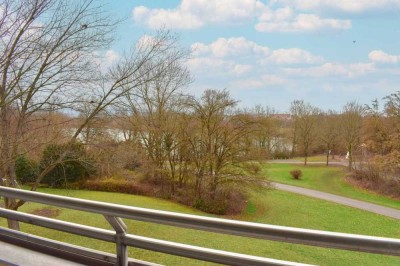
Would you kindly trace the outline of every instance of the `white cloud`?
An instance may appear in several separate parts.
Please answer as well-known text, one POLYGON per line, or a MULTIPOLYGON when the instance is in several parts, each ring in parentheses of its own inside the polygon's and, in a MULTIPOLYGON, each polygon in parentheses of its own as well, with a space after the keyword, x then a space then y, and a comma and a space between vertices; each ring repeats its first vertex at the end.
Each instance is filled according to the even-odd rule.
POLYGON ((119 58, 120 60, 120 56, 116 51, 112 50, 107 50, 105 54, 105 58, 104 56, 106 62, 113 63, 117 61, 119 58))
POLYGON ((160 28, 166 26, 167 28, 190 29, 202 27, 204 23, 201 19, 196 16, 195 15, 177 10, 153 9, 151 10, 143 6, 139 6, 134 9, 132 13, 134 19, 136 23, 144 24, 150 28, 155 29, 160 28))
POLYGON ((388 54, 381 50, 372 50, 368 55, 369 59, 374 62, 379 63, 392 63, 394 64, 400 62, 400 55, 392 55, 388 54))
POLYGON ((318 11, 326 10, 331 11, 339 11, 349 13, 358 13, 374 11, 374 12, 383 10, 388 11, 394 11, 400 9, 400 0, 276 0, 275 3, 282 3, 291 6, 299 10, 318 11))
MULTIPOLYGON (((258 44, 243 37, 235 38, 219 38, 209 43, 196 43, 192 45, 192 56, 187 65, 198 81, 208 85, 213 84, 234 89, 281 88, 296 87, 300 84, 320 84, 322 90, 334 92, 335 90, 332 84, 353 84, 377 75, 383 72, 375 62, 386 62, 391 63, 400 62, 400 56, 387 54, 382 51, 373 51, 368 55, 371 61, 354 63, 328 62, 321 56, 315 55, 310 52, 299 48, 273 49, 267 46, 258 44), (326 84, 330 85, 322 88, 326 84)), ((385 69, 385 74, 389 73, 390 69, 385 69)))
POLYGON ((195 58, 188 59, 187 65, 190 70, 197 76, 206 76, 208 77, 213 76, 213 77, 230 75, 239 76, 247 73, 252 70, 253 66, 252 65, 244 64, 239 63, 232 60, 228 60, 219 58, 211 57, 199 57, 195 58))
POLYGON ((219 38, 210 43, 195 43, 191 46, 192 52, 192 56, 188 61, 187 66, 197 79, 204 81, 217 81, 221 83, 229 84, 229 87, 241 89, 246 88, 259 88, 271 86, 278 86, 288 83, 285 79, 281 77, 282 71, 281 65, 303 65, 323 63, 324 59, 320 56, 314 55, 308 51, 297 48, 282 49, 272 50, 266 46, 260 45, 243 37, 237 37, 235 38, 219 38))
POLYGON ((259 55, 263 56, 269 54, 269 48, 264 46, 259 45, 242 37, 237 37, 235 38, 219 38, 215 41, 207 45, 203 43, 196 43, 192 45, 192 50, 194 55, 205 55, 210 54, 216 57, 222 58, 236 56, 234 57, 240 56, 259 55))
POLYGON ((160 8, 150 9, 144 6, 135 7, 132 11, 132 16, 135 22, 146 26, 153 29, 164 27, 176 29, 196 29, 208 25, 214 25, 218 24, 233 25, 241 24, 246 22, 250 23, 257 18, 258 22, 255 26, 256 30, 262 32, 308 32, 328 30, 341 30, 351 28, 351 20, 328 18, 323 18, 316 14, 300 13, 298 9, 317 8, 314 4, 286 3, 284 0, 280 1, 272 1, 267 4, 259 0, 182 0, 177 7, 169 9, 164 9, 160 8), (285 6, 281 8, 280 3, 281 1, 285 6))
POLYGON ((194 72, 200 73, 204 72, 205 73, 209 72, 206 70, 215 69, 226 67, 227 60, 212 58, 199 57, 195 58, 193 58, 189 59, 187 63, 190 70, 194 72))
POLYGON ((243 37, 238 37, 236 38, 219 38, 209 44, 201 43, 195 43, 191 46, 192 52, 192 58, 188 62, 188 68, 193 72, 195 76, 208 79, 213 79, 217 78, 231 81, 249 74, 259 70, 258 60, 267 56, 271 53, 268 47, 260 45, 243 37))
POLYGON ((98 66, 101 72, 105 72, 112 66, 121 59, 121 57, 116 51, 112 50, 109 50, 105 51, 96 51, 91 54, 95 64, 98 66))
POLYGON ((239 75, 240 75, 250 72, 252 70, 253 66, 248 64, 236 64, 233 69, 233 72, 239 75))
POLYGON ((138 6, 133 9, 132 14, 133 18, 138 21, 142 21, 146 19, 149 15, 150 11, 147 7, 143 6, 138 6))
POLYGON ((274 75, 264 74, 259 77, 244 79, 237 80, 230 82, 229 86, 230 88, 239 89, 253 89, 266 87, 283 85, 287 82, 286 80, 278 76, 274 75))
POLYGON ((208 54, 210 51, 210 47, 207 45, 203 43, 195 43, 191 45, 191 49, 193 57, 194 56, 200 56, 206 54, 208 54))
POLYGON ((267 63, 268 61, 273 62, 277 64, 312 64, 319 63, 323 62, 324 59, 320 56, 316 56, 307 51, 297 48, 292 48, 288 49, 279 49, 272 51, 271 55, 263 61, 263 63, 267 63))
POLYGON ((257 18, 262 21, 284 21, 293 17, 294 13, 293 9, 289 7, 277 8, 279 9, 274 10, 269 7, 266 7, 266 6, 261 9, 262 11, 261 15, 257 18))
POLYGON ((348 64, 330 63, 326 63, 319 66, 304 68, 285 68, 284 71, 287 74, 291 76, 313 77, 315 78, 331 76, 345 77, 352 78, 359 76, 365 75, 376 71, 375 67, 373 63, 358 63, 348 64))
POLYGON ((159 28, 165 26, 168 28, 183 29, 192 29, 199 28, 207 24, 225 23, 230 24, 235 24, 250 20, 254 17, 259 7, 264 6, 260 1, 254 0, 215 0, 211 1, 207 0, 182 0, 180 4, 175 8, 171 9, 149 9, 143 6, 135 7, 132 12, 133 19, 137 23, 143 24, 153 29, 159 28))
POLYGON ((243 37, 237 37, 235 38, 219 38, 210 44, 196 43, 192 45, 192 55, 196 57, 232 58, 236 60, 241 60, 250 61, 252 64, 257 63, 264 65, 272 63, 273 64, 314 64, 323 62, 323 58, 320 56, 316 56, 305 50, 297 48, 271 50, 269 47, 260 45, 243 37))
POLYGON ((327 30, 337 30, 350 29, 352 25, 350 20, 335 19, 327 18, 322 18, 317 15, 313 14, 301 14, 288 18, 284 20, 277 19, 273 16, 269 19, 265 19, 269 16, 262 16, 264 19, 254 26, 256 30, 262 32, 311 32, 327 30))

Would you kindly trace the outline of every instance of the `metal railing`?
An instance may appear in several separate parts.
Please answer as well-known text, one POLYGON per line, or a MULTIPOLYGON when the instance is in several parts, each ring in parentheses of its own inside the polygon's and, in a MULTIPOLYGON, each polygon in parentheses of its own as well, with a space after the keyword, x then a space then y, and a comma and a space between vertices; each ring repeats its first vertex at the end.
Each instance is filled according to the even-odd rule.
POLYGON ((82 248, 75 246, 22 233, 0 227, 0 240, 9 241, 13 239, 32 243, 37 241, 42 246, 59 250, 65 248, 68 252, 81 255, 85 257, 94 257, 98 260, 118 265, 155 265, 150 263, 128 259, 127 246, 134 247, 195 259, 231 265, 302 265, 292 262, 259 257, 199 247, 195 246, 127 234, 127 228, 121 218, 201 230, 233 235, 285 242, 365 252, 400 256, 400 239, 378 237, 340 233, 272 225, 238 221, 163 211, 92 201, 4 187, 0 187, 0 196, 12 198, 94 213, 102 214, 115 231, 112 231, 38 216, 0 208, 0 217, 6 218, 61 231, 114 243, 116 244, 116 256, 82 248))

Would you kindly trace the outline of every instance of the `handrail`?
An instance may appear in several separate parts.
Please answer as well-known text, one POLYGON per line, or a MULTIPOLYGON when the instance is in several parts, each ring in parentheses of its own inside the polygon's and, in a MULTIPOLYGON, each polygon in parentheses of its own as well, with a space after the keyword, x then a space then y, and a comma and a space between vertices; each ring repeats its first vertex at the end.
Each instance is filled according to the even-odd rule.
MULTIPOLYGON (((106 216, 117 217, 182 227, 227 234, 238 235, 248 237, 303 244, 367 252, 400 256, 400 239, 378 237, 322 231, 264 224, 238 221, 185 214, 134 207, 120 205, 88 200, 78 199, 42 193, 4 187, 0 187, 0 195, 7 197, 14 198, 62 207, 101 214, 106 216)), ((10 217, 21 219, 25 221, 29 220, 26 216, 20 215, 16 216, 8 212, 10 217)), ((125 235, 122 242, 127 245, 131 245, 132 243, 128 241, 130 235, 125 235)), ((7 212, 1 209, 0 216, 5 216, 7 212)), ((37 219, 36 223, 42 222, 47 219, 37 219)), ((62 223, 66 222, 57 221, 62 223)))
MULTIPOLYGON (((162 240, 145 237, 130 234, 127 234, 122 241, 124 245, 144 249, 176 255, 218 263, 222 263, 232 265, 285 265, 289 266, 300 265, 309 265, 307 264, 302 264, 247 255, 205 248, 162 240)), ((15 211, 0 209, 0 217, 4 217, 27 223, 61 231, 64 232, 77 234, 82 236, 91 237, 96 239, 115 243, 115 233, 109 230, 99 229, 95 227, 85 226, 80 230, 77 228, 78 224, 71 223, 43 217, 39 217, 35 215, 22 213, 15 211), (94 237, 93 232, 100 234, 94 237), (39 222, 35 221, 37 218, 41 218, 39 222)))
MULTIPOLYGON (((19 246, 36 251, 73 261, 79 262, 80 264, 102 266, 108 266, 115 265, 117 261, 117 257, 113 254, 78 246, 54 240, 45 238, 22 232, 0 227, 0 241, 7 242, 13 245, 19 246)), ((160 264, 151 263, 130 258, 128 263, 128 265, 141 266, 160 266, 160 264)))

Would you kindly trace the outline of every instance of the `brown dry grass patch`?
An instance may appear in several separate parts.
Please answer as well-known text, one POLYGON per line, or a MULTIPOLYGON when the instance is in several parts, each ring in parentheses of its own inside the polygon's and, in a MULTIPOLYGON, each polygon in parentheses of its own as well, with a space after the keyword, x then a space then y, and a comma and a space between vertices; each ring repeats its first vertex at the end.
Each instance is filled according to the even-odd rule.
POLYGON ((49 218, 53 218, 58 217, 61 211, 59 209, 49 208, 42 208, 40 209, 36 209, 31 212, 31 214, 32 214, 49 218))

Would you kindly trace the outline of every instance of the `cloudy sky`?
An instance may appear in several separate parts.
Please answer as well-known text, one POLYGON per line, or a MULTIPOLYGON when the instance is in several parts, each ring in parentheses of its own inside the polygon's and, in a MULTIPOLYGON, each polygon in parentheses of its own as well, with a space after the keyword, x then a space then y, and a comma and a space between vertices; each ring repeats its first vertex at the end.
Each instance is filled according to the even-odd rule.
POLYGON ((112 13, 126 19, 120 26, 116 34, 118 42, 106 53, 110 60, 115 59, 141 36, 163 27, 170 29, 180 35, 182 45, 192 51, 191 59, 187 63, 195 79, 188 90, 192 93, 198 95, 207 88, 228 89, 233 97, 241 101, 240 105, 249 107, 258 104, 271 106, 280 111, 287 111, 291 101, 297 99, 302 99, 324 109, 340 109, 346 102, 354 100, 363 104, 400 90, 400 0, 204 0, 140 1, 132 0, 107 1, 107 5, 112 13))

